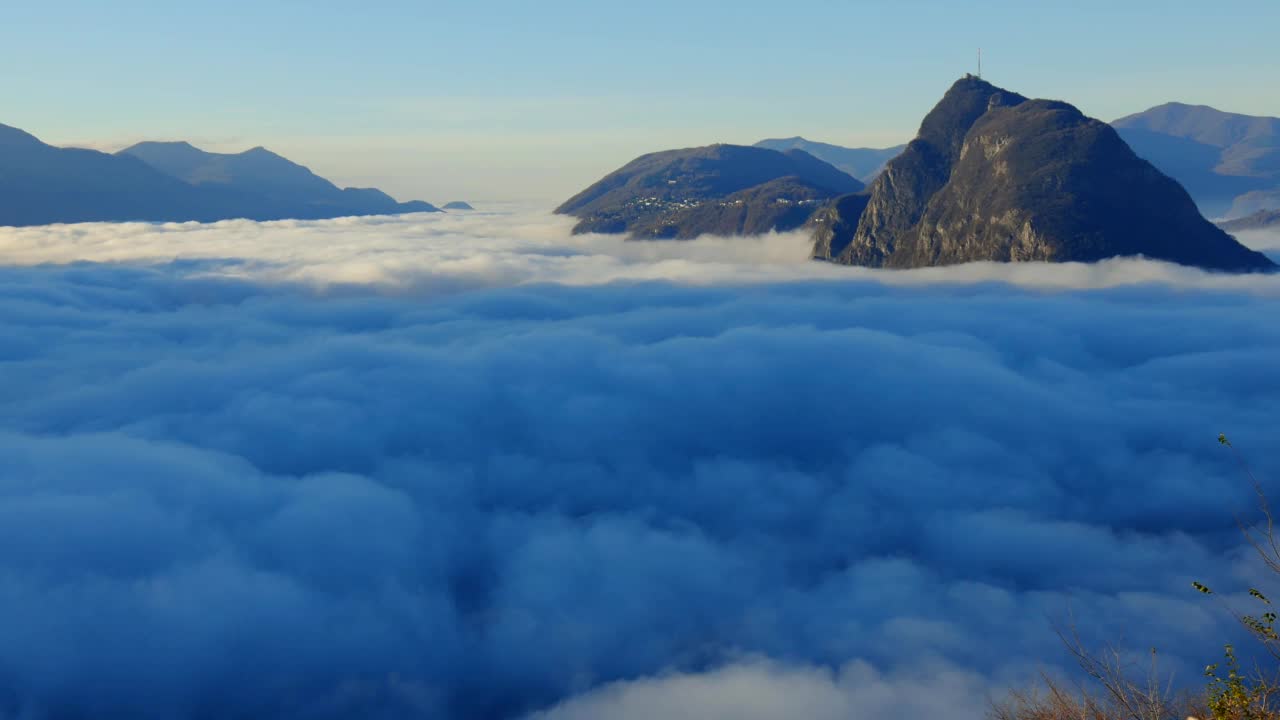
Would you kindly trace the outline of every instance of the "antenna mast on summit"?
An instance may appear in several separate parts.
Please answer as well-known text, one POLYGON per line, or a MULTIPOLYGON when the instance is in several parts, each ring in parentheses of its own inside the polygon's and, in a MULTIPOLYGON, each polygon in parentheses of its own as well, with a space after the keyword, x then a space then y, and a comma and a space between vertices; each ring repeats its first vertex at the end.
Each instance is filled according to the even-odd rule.
POLYGON ((981 80, 982 74, 982 52, 981 48, 978 48, 977 57, 978 62, 977 73, 977 77, 981 80))

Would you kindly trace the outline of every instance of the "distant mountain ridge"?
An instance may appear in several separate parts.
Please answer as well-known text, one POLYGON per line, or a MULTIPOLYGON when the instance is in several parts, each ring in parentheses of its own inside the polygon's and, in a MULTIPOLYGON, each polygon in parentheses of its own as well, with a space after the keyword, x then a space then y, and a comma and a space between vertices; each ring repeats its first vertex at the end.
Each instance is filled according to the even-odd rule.
MULTIPOLYGON (((1242 174, 1252 174, 1260 168, 1255 166, 1258 156, 1243 152, 1250 146, 1264 150, 1276 149, 1271 140, 1280 135, 1280 118, 1247 115, 1222 111, 1206 105, 1193 105, 1177 102, 1169 102, 1117 120, 1111 124, 1118 127, 1143 129, 1184 138, 1215 147, 1236 149, 1223 160, 1228 170, 1242 174)), ((1268 170, 1280 169, 1272 152, 1272 159, 1268 170)))
POLYGON ((1237 219, 1261 212, 1273 210, 1280 210, 1280 186, 1273 189, 1256 190, 1248 192, 1236 197, 1224 218, 1237 219))
POLYGON ((555 211, 580 218, 573 232, 627 233, 638 238, 691 238, 703 234, 754 234, 800 227, 832 197, 864 189, 860 181, 801 150, 783 152, 748 146, 716 145, 651 153, 641 156, 575 195, 555 211))
POLYGON ((340 188, 306 168, 260 146, 235 154, 202 151, 186 142, 149 142, 140 143, 120 151, 116 154, 135 157, 156 169, 197 187, 221 187, 268 198, 279 207, 279 213, 296 218, 333 217, 342 215, 395 214, 439 211, 432 205, 422 201, 401 203, 376 188, 340 188))
POLYGON ((1140 155, 1183 184, 1203 210, 1211 216, 1241 217, 1257 210, 1280 208, 1280 118, 1252 116, 1226 112, 1207 106, 1171 102, 1112 121, 1122 138, 1140 155))
POLYGON ((1280 209, 1275 210, 1263 210, 1244 217, 1233 220, 1218 223, 1219 227, 1228 232, 1235 232, 1253 230, 1280 229, 1280 209))
POLYGON ((917 137, 886 167, 864 196, 842 198, 815 219, 814 257, 844 264, 901 269, 979 261, 1094 261, 1117 256, 1143 256, 1211 269, 1239 271, 1275 269, 1274 262, 1242 245, 1203 218, 1185 190, 1131 150, 1111 126, 1087 117, 1066 102, 1029 99, 969 75, 956 82, 922 123, 917 137))
POLYGON ((433 205, 419 201, 400 203, 377 189, 339 188, 304 167, 259 147, 239 154, 207 153, 187 143, 141 143, 113 155, 86 149, 53 147, 22 130, 0 124, 0 225, 30 225, 102 221, 214 221, 240 218, 256 220, 319 219, 344 216, 438 211, 433 205))
POLYGON ((236 207, 247 206, 259 212, 253 198, 222 190, 203 191, 154 169, 137 158, 115 156, 91 150, 53 147, 16 128, 0 125, 0 218, 0 225, 30 225, 95 221, 152 220, 196 220, 209 221, 228 217, 236 207))
POLYGON ((798 136, 789 138, 769 139, 758 141, 754 146, 780 151, 796 149, 804 151, 828 163, 865 183, 871 182, 881 171, 887 162, 901 153, 907 146, 901 145, 883 149, 867 148, 852 148, 826 143, 813 141, 798 136))
POLYGON ((336 186, 305 168, 261 147, 255 147, 240 153, 214 153, 201 150, 184 141, 170 142, 145 141, 121 150, 116 155, 129 155, 140 159, 158 170, 194 185, 204 184, 234 186, 274 195, 313 194, 339 190, 336 186))

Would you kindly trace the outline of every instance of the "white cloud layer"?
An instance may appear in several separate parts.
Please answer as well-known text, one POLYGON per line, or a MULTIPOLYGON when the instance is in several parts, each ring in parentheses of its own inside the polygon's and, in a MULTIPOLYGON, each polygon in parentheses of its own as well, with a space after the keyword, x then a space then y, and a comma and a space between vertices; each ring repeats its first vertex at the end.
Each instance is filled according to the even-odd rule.
MULTIPOLYGON (((76 261, 150 263, 197 259, 208 261, 207 272, 259 280, 333 284, 430 285, 446 278, 450 287, 550 282, 577 285, 656 280, 703 284, 827 279, 848 281, 870 279, 893 285, 970 284, 993 280, 1031 288, 1102 288, 1148 283, 1277 294, 1280 290, 1280 276, 1214 274, 1166 263, 1126 259, 1093 264, 977 263, 956 267, 887 272, 809 262, 810 239, 804 231, 751 238, 703 238, 693 242, 626 242, 619 236, 598 235, 570 236, 573 219, 509 206, 492 212, 353 218, 324 221, 227 221, 210 224, 86 224, 0 229, 0 258, 13 266, 76 261)), ((1280 248, 1280 233, 1253 232, 1240 236, 1248 245, 1265 251, 1280 248)))
POLYGON ((777 720, 783 718, 802 718, 806 720, 849 720, 855 718, 945 718, 956 720, 983 718, 989 705, 983 679, 979 675, 925 661, 908 671, 890 677, 865 662, 851 662, 835 670, 823 667, 781 665, 754 659, 699 674, 680 673, 611 684, 534 715, 530 720, 652 720, 777 720))
POLYGON ((1230 434, 1264 479, 1279 478, 1280 278, 1213 275, 1159 263, 1119 261, 1093 266, 976 266, 879 274, 810 263, 799 236, 654 244, 567 235, 568 222, 530 212, 300 223, 78 226, 0 231, 0 717, 523 717, 871 717, 981 714, 984 694, 1064 661, 1048 621, 1070 608, 1091 632, 1159 648, 1188 683, 1232 634, 1229 616, 1188 589, 1192 578, 1231 590, 1256 581, 1234 524, 1250 493, 1216 433, 1230 434))

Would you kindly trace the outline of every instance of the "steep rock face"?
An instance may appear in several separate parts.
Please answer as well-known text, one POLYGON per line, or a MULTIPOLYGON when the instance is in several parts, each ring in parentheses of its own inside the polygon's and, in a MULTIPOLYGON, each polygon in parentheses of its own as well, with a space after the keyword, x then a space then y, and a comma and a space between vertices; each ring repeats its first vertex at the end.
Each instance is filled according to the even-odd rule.
POLYGON ((1067 103, 1028 99, 969 76, 957 82, 923 122, 919 135, 870 187, 868 202, 851 234, 852 218, 836 211, 828 227, 815 231, 814 256, 852 265, 904 268, 982 261, 1092 261, 1120 255, 1140 255, 1213 269, 1249 270, 1275 267, 1265 256, 1247 249, 1203 218, 1183 188, 1133 153, 1110 126, 1088 118, 1067 103))
MULTIPOLYGON (((1004 91, 976 78, 966 77, 954 84, 943 99, 924 119, 918 135, 899 156, 890 162, 871 187, 868 203, 857 224, 857 230, 850 236, 836 236, 831 241, 832 258, 846 264, 881 266, 893 255, 896 244, 913 230, 924 213, 929 202, 949 181, 951 168, 959 158, 966 134, 972 125, 992 107, 1018 104, 1026 100, 1022 96, 1004 91)), ((841 218, 845 224, 851 224, 851 218, 841 218)))
POLYGON ((810 223, 814 226, 813 240, 814 238, 813 257, 821 259, 829 259, 840 255, 856 232, 859 220, 868 206, 871 196, 869 192, 864 191, 838 197, 814 215, 810 223))
POLYGON ((597 182, 563 204, 556 212, 580 218, 573 232, 628 233, 637 238, 691 238, 703 233, 752 234, 800 226, 829 199, 865 187, 859 181, 802 151, 779 152, 761 148, 727 145, 711 146, 661 152, 642 156, 597 182))

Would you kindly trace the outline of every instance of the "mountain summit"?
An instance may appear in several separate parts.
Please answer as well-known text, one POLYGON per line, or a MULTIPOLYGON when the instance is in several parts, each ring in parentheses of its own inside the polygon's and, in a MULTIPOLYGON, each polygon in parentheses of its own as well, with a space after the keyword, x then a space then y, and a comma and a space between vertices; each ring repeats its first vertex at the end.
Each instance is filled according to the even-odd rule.
POLYGON ((1242 271, 1275 268, 1265 256, 1243 246, 1203 218, 1185 190, 1131 150, 1111 126, 1087 117, 1066 102, 1028 99, 970 75, 956 82, 924 120, 917 136, 897 158, 891 160, 864 197, 843 199, 822 215, 815 235, 814 256, 844 264, 904 268, 982 261, 1094 261, 1116 256, 1142 256, 1212 269, 1242 271))
POLYGON ((41 142, 34 136, 20 129, 8 125, 0 124, 0 148, 10 149, 15 148, 29 148, 41 145, 41 142))

